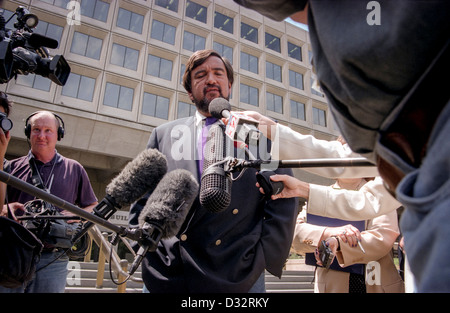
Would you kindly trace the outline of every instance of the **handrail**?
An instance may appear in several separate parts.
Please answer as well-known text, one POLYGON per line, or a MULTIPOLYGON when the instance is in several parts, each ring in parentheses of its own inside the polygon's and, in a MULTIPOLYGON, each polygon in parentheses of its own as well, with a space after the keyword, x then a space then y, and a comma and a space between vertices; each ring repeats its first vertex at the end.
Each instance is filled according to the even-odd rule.
MULTIPOLYGON (((111 245, 109 241, 105 239, 97 225, 95 225, 89 229, 89 234, 100 248, 101 246, 100 253, 105 255, 104 261, 112 260, 110 265, 112 270, 116 275, 117 277, 128 278, 133 281, 143 283, 142 278, 132 275, 130 276, 124 269, 123 262, 118 255, 116 251, 112 249, 111 245)), ((124 243, 127 248, 135 255, 135 253, 128 241, 124 238, 120 237, 120 238, 124 243)))

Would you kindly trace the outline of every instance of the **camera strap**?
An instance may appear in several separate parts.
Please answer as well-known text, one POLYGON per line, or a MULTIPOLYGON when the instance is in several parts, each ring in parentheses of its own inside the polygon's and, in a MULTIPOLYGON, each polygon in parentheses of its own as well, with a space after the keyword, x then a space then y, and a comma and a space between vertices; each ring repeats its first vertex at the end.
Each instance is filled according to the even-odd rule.
POLYGON ((44 190, 49 193, 49 186, 47 186, 48 183, 53 173, 54 168, 56 163, 56 160, 53 164, 52 167, 47 184, 44 184, 44 183, 40 174, 39 173, 35 160, 32 156, 29 160, 32 175, 31 176, 31 181, 34 186, 44 190))

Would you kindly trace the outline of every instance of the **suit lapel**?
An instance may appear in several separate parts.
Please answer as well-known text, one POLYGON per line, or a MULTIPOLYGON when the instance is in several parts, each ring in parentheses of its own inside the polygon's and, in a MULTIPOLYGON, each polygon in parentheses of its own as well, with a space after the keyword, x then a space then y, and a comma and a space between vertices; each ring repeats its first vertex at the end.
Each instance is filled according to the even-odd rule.
POLYGON ((171 153, 171 158, 175 161, 174 163, 176 168, 183 168, 191 172, 197 179, 200 183, 200 178, 198 174, 197 159, 198 159, 196 145, 196 132, 195 119, 191 116, 181 123, 177 125, 171 131, 171 145, 172 149, 171 153))

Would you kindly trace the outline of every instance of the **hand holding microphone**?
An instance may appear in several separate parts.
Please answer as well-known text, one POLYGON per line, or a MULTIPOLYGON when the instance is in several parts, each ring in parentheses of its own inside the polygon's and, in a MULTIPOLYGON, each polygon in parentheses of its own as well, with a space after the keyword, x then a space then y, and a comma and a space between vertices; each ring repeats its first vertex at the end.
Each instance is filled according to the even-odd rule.
POLYGON ((260 131, 258 130, 259 122, 249 116, 239 112, 235 112, 231 113, 231 105, 226 99, 222 98, 215 98, 210 102, 209 107, 209 113, 214 117, 220 119, 225 118, 227 127, 225 132, 228 137, 235 141, 241 141, 245 143, 253 142, 257 142, 260 137, 260 131))

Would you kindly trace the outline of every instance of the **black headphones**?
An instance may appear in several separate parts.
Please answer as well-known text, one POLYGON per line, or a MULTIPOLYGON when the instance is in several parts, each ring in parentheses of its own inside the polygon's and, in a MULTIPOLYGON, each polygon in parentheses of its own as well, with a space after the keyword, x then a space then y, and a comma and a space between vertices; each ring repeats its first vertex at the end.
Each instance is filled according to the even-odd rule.
MULTIPOLYGON (((58 141, 60 141, 64 136, 65 131, 65 127, 63 119, 58 115, 52 112, 49 112, 53 114, 59 125, 58 128, 57 132, 58 136, 58 141)), ((27 138, 28 139, 30 139, 31 130, 31 126, 32 125, 28 124, 29 119, 35 115, 42 112, 48 112, 46 111, 37 111, 28 116, 26 120, 25 121, 25 126, 24 131, 27 138)))

